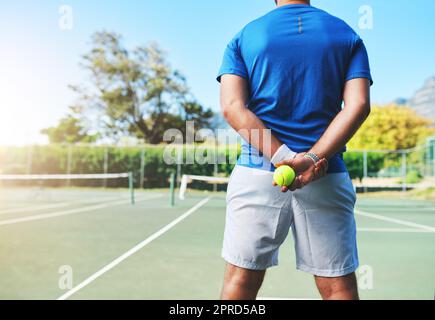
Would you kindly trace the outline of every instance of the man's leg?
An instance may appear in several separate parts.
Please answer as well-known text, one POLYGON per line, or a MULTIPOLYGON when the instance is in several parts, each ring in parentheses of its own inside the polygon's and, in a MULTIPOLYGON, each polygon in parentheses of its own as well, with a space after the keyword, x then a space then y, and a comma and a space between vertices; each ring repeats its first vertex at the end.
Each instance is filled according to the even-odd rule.
POLYGON ((334 299, 358 299, 357 281, 354 273, 358 266, 358 257, 356 235, 356 227, 354 215, 354 208, 356 196, 348 173, 334 173, 327 176, 293 193, 294 224, 292 230, 294 235, 298 269, 314 275, 317 286, 323 299, 327 300, 334 299))
POLYGON ((244 269, 231 264, 227 263, 224 280, 224 283, 221 295, 221 300, 255 300, 257 296, 259 290, 262 284, 265 274, 265 270, 261 271, 244 269))
POLYGON ((358 290, 356 277, 354 272, 350 274, 342 277, 330 278, 321 277, 315 276, 316 285, 321 295, 323 300, 359 300, 358 290))
POLYGON ((231 299, 255 299, 260 288, 265 274, 265 270, 278 264, 278 250, 287 237, 293 218, 293 213, 291 209, 291 194, 283 194, 279 189, 272 186, 273 173, 237 165, 234 170, 229 183, 227 193, 227 207, 225 229, 223 242, 222 255, 227 264, 221 298, 226 300, 231 299))

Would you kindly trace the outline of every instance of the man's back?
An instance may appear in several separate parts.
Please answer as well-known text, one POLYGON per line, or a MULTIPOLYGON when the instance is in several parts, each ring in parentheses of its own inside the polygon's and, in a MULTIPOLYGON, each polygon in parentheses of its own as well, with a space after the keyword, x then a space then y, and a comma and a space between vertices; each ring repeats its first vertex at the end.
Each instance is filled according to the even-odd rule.
POLYGON ((367 53, 361 40, 345 23, 309 5, 310 0, 275 0, 279 8, 247 25, 229 44, 218 79, 221 83, 221 108, 226 120, 245 140, 240 158, 232 173, 227 191, 227 210, 222 255, 227 262, 222 299, 256 299, 267 269, 278 264, 278 253, 291 228, 294 240, 297 269, 315 276, 316 284, 323 299, 359 299, 355 271, 359 266, 354 213, 356 195, 342 157, 346 145, 370 113, 370 74, 367 53), (289 166, 297 173, 293 183, 278 188, 272 185, 274 167, 289 166), (331 170, 326 175, 327 159, 331 170), (303 2, 307 5, 288 5, 303 2))
MULTIPOLYGON (((278 139, 297 152, 307 151, 316 143, 339 112, 342 105, 344 83, 350 79, 363 77, 371 79, 367 54, 363 43, 356 33, 343 21, 309 5, 287 5, 278 8, 247 25, 231 42, 226 51, 224 61, 219 75, 230 73, 244 77, 248 80, 250 89, 249 109, 257 115, 278 139)), ((258 166, 262 158, 252 159, 254 153, 246 143, 242 150, 241 164, 252 167, 258 166)), ((330 172, 341 172, 346 171, 341 153, 330 159, 330 172)))

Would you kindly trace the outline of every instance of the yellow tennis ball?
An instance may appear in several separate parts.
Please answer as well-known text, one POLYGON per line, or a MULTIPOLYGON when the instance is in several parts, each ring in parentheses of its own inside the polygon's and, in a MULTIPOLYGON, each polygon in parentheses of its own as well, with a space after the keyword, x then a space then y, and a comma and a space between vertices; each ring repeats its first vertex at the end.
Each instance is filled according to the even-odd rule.
POLYGON ((278 185, 282 187, 284 186, 288 187, 292 184, 295 179, 296 175, 294 170, 289 166, 280 166, 280 167, 276 169, 273 176, 274 182, 278 185))

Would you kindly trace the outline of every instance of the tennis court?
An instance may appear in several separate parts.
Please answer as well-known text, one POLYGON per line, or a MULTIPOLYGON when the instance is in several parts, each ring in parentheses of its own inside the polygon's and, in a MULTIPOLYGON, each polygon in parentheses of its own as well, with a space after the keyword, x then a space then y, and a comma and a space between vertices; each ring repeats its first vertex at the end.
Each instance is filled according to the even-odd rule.
MULTIPOLYGON (((215 299, 219 297, 224 265, 220 253, 225 213, 224 193, 189 192, 184 201, 176 200, 176 207, 169 206, 169 190, 136 191, 136 205, 131 205, 129 190, 72 188, 37 190, 33 188, 14 188, 3 190, 0 194, 0 299, 215 299), (59 287, 66 270, 72 271, 72 290, 59 287)), ((358 273, 361 289, 361 297, 365 299, 434 299, 435 281, 435 202, 394 197, 371 197, 359 196, 357 217, 361 268, 358 273)), ((280 251, 280 266, 270 270, 260 293, 261 298, 319 299, 312 277, 296 270, 291 236, 280 251)))

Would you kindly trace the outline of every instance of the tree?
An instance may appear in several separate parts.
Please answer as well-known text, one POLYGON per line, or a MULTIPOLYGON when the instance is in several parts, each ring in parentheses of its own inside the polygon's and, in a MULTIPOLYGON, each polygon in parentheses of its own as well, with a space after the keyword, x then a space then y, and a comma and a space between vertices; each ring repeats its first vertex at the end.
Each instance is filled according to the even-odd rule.
POLYGON ((357 149, 376 150, 380 149, 395 150, 413 148, 418 144, 423 142, 425 138, 434 133, 434 129, 431 128, 432 122, 416 114, 414 110, 405 106, 398 106, 393 104, 384 106, 373 106, 371 114, 367 120, 348 145, 349 149, 357 149))
POLYGON ((82 123, 79 112, 75 108, 71 107, 69 114, 62 118, 57 126, 43 129, 40 133, 47 135, 50 143, 75 143, 84 142, 88 143, 93 142, 97 139, 97 135, 91 135, 86 127, 82 123))
POLYGON ((190 94, 184 77, 177 71, 172 69, 166 59, 165 53, 154 42, 146 46, 141 46, 132 51, 128 51, 122 44, 120 35, 108 32, 98 32, 93 35, 93 46, 89 53, 83 56, 82 66, 90 75, 89 82, 84 85, 71 87, 79 96, 80 107, 90 113, 97 111, 100 131, 113 139, 125 135, 133 135, 142 139, 146 142, 156 144, 161 142, 165 129, 174 128, 183 131, 185 127, 184 120, 193 118, 198 129, 208 126, 214 113, 209 109, 205 110, 190 94))

